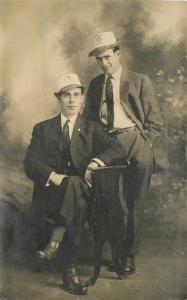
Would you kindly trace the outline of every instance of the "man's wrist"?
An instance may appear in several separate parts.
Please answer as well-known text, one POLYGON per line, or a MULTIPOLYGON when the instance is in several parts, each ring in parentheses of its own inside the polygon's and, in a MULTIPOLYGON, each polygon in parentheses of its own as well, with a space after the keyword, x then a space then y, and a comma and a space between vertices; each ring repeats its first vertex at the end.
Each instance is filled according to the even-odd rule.
POLYGON ((99 167, 105 166, 105 164, 100 160, 96 158, 94 158, 94 160, 93 158, 87 167, 87 170, 93 171, 95 169, 99 167))
POLYGON ((98 166, 103 167, 105 166, 105 163, 101 160, 98 158, 94 158, 90 161, 92 162, 96 162, 98 166))
POLYGON ((59 174, 55 172, 52 172, 50 175, 47 183, 49 183, 45 186, 49 186, 50 184, 51 183, 56 185, 60 185, 62 181, 66 176, 67 178, 67 175, 59 174))
POLYGON ((55 174, 57 173, 53 171, 53 173, 52 171, 46 183, 46 187, 49 186, 50 186, 51 179, 54 173, 55 174))

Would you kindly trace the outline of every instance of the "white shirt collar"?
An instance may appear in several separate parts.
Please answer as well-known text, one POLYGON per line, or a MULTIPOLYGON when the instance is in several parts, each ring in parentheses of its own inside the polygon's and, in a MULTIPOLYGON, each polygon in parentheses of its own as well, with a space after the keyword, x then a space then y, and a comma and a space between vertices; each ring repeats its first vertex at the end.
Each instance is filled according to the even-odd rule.
POLYGON ((122 67, 120 64, 120 66, 117 70, 117 71, 112 74, 113 79, 117 81, 120 80, 121 75, 122 71, 122 67))
MULTIPOLYGON (((119 81, 121 77, 122 70, 122 66, 120 65, 118 69, 111 75, 112 77, 112 79, 116 80, 114 81, 119 81)), ((108 75, 106 73, 105 77, 107 80, 108 75)))
POLYGON ((61 113, 61 123, 64 125, 67 120, 70 120, 70 123, 74 124, 78 114, 77 114, 73 116, 68 118, 66 117, 61 113))

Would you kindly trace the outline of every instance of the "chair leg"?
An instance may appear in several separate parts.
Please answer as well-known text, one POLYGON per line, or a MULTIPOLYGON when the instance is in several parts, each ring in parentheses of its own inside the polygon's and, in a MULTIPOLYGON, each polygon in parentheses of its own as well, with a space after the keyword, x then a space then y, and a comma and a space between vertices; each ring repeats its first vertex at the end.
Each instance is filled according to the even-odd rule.
POLYGON ((112 259, 114 267, 114 269, 118 277, 118 279, 120 279, 121 281, 123 274, 124 276, 124 274, 121 262, 121 243, 118 241, 112 239, 111 241, 111 239, 109 240, 112 252, 112 259))

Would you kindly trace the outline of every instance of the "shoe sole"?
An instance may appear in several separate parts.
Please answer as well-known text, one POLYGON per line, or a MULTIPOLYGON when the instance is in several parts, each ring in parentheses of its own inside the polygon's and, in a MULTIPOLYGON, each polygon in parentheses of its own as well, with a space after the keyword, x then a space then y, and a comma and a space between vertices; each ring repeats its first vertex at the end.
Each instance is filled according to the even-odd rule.
POLYGON ((86 292, 82 293, 84 292, 80 293, 82 292, 76 292, 67 288, 63 286, 63 289, 65 293, 75 295, 86 295, 87 293, 87 289, 86 292))
POLYGON ((134 271, 130 271, 124 273, 127 275, 132 275, 136 273, 135 269, 134 271))

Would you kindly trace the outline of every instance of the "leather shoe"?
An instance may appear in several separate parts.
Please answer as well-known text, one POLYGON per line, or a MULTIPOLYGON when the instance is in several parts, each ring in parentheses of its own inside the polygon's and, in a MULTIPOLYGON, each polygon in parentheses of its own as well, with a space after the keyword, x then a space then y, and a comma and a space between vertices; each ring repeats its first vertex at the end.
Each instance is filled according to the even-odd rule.
POLYGON ((116 266, 112 263, 108 266, 107 270, 110 272, 114 272, 118 275, 118 279, 122 279, 123 276, 125 276, 124 267, 125 266, 116 266))
POLYGON ((86 295, 87 293, 87 289, 86 285, 83 285, 80 280, 78 276, 77 275, 75 266, 70 266, 72 267, 69 267, 65 270, 63 272, 63 287, 65 291, 71 294, 80 295, 86 295))
POLYGON ((135 262, 135 257, 136 256, 132 255, 127 257, 127 261, 125 269, 125 274, 129 275, 130 274, 134 274, 136 269, 135 262))
POLYGON ((54 241, 52 241, 46 246, 44 250, 37 251, 37 256, 39 256, 39 258, 46 260, 52 260, 56 255, 60 245, 58 241, 52 240, 54 241))
POLYGON ((116 270, 116 268, 114 264, 112 263, 108 265, 107 270, 110 272, 115 272, 116 270))

